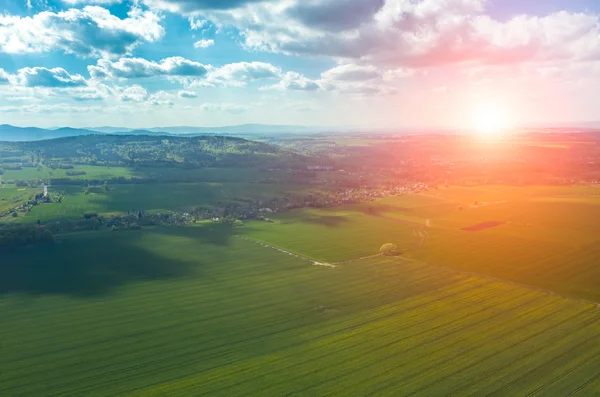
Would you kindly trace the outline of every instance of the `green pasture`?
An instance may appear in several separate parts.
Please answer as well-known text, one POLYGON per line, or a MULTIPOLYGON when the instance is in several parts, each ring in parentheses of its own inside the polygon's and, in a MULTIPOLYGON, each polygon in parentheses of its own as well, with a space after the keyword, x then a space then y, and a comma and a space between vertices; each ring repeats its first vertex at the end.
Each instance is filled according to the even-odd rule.
MULTIPOLYGON (((328 268, 237 236, 251 223, 238 228, 208 223, 186 228, 156 228, 133 232, 96 232, 58 236, 57 243, 4 252, 0 264, 0 304, 2 353, 0 357, 0 395, 36 396, 45 395, 175 396, 382 395, 399 396, 474 395, 594 395, 600 386, 600 313, 597 306, 498 281, 460 274, 446 268, 399 258, 374 258, 328 268)), ((308 256, 307 245, 295 244, 297 251, 308 256)), ((335 231, 334 226, 312 222, 315 227, 335 231)), ((346 240, 346 248, 360 243, 346 240)), ((282 223, 273 225, 288 233, 282 223)))

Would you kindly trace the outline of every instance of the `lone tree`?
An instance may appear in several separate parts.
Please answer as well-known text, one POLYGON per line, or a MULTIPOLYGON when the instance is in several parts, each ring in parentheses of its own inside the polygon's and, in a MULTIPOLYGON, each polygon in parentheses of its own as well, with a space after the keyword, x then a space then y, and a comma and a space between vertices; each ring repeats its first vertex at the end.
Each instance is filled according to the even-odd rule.
POLYGON ((380 253, 386 256, 396 256, 400 254, 397 245, 390 243, 385 243, 380 249, 380 253))

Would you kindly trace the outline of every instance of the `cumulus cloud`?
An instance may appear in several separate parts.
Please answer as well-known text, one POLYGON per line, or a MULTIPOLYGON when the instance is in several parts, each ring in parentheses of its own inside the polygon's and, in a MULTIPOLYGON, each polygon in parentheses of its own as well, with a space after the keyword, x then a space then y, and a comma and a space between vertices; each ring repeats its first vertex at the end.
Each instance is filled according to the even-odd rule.
POLYGON ((72 98, 76 101, 82 102, 91 101, 101 101, 105 99, 105 96, 97 92, 81 92, 83 93, 79 93, 72 95, 72 98))
POLYGON ((138 85, 135 85, 122 89, 118 96, 119 100, 123 102, 141 102, 145 101, 148 97, 148 93, 147 93, 146 89, 138 85))
POLYGON ((302 1, 296 2, 286 10, 286 14, 291 18, 300 21, 304 26, 322 29, 326 31, 342 31, 356 28, 365 23, 371 21, 374 15, 384 4, 385 0, 323 0, 319 1, 302 1))
POLYGON ((211 83, 224 85, 241 86, 245 85, 250 81, 260 80, 273 78, 277 78, 281 76, 281 69, 269 63, 257 62, 240 62, 225 65, 219 68, 214 69, 208 74, 207 81, 211 83))
POLYGON ((92 78, 97 80, 116 79, 132 79, 163 76, 181 78, 185 80, 189 87, 206 86, 225 86, 242 87, 253 81, 281 77, 281 69, 269 63, 257 62, 243 62, 228 64, 217 68, 210 65, 206 65, 180 57, 170 57, 157 62, 139 58, 122 58, 116 61, 105 59, 98 60, 97 64, 88 66, 88 70, 92 78))
POLYGON ((194 44, 194 48, 198 49, 202 48, 202 49, 210 47, 214 45, 214 40, 212 39, 203 39, 196 41, 194 44))
POLYGON ((276 90, 303 91, 315 91, 320 89, 320 84, 316 81, 312 80, 301 74, 296 72, 286 72, 283 76, 279 83, 271 86, 265 87, 262 89, 267 90, 272 89, 276 90))
POLYGON ((351 64, 343 64, 335 67, 322 73, 322 78, 327 80, 340 81, 360 81, 376 79, 382 77, 382 73, 380 69, 374 66, 370 65, 367 66, 351 64))
MULTIPOLYGON (((498 21, 485 14, 485 0, 423 0, 419 1, 399 0, 288 0, 275 3, 249 3, 234 9, 200 9, 203 18, 209 19, 221 28, 233 27, 241 32, 244 46, 249 49, 298 55, 322 55, 390 68, 407 67, 427 67, 466 62, 484 64, 555 60, 559 59, 582 60, 600 58, 600 21, 598 15, 562 11, 539 17, 520 15, 506 21, 498 21)), ((186 1, 187 9, 198 2, 186 1)))
POLYGON ((172 12, 176 12, 184 14, 196 14, 206 10, 217 10, 234 9, 248 4, 257 3, 262 3, 275 2, 275 0, 141 0, 148 6, 172 12))
POLYGON ((96 65, 88 66, 88 71, 93 78, 99 79, 116 78, 125 79, 161 76, 186 77, 205 77, 211 67, 180 57, 171 57, 163 59, 159 62, 149 61, 142 58, 122 58, 117 61, 113 61, 106 59, 99 60, 96 65))
POLYGON ((193 30, 199 30, 210 24, 209 20, 203 19, 198 19, 193 17, 189 17, 190 29, 193 30))
POLYGON ((86 80, 80 75, 70 75, 64 68, 54 68, 50 69, 43 67, 34 67, 32 68, 22 68, 17 72, 15 81, 18 85, 26 87, 37 87, 60 88, 80 87, 87 85, 86 80))
POLYGON ((39 53, 57 50, 83 57, 111 57, 128 54, 141 42, 157 42, 164 34, 164 30, 160 23, 160 17, 150 11, 143 11, 138 8, 132 8, 129 12, 127 18, 121 19, 110 13, 107 9, 97 6, 87 6, 82 9, 73 9, 57 12, 44 11, 31 17, 24 17, 5 14, 0 15, 0 51, 11 54, 28 53, 39 53))
POLYGON ((62 0, 63 3, 70 5, 92 4, 101 5, 109 5, 122 2, 122 0, 62 0))
POLYGON ((174 95, 170 93, 163 91, 159 91, 152 94, 147 98, 147 103, 153 106, 174 106, 175 102, 173 101, 174 95))
POLYGON ((3 84, 9 84, 10 80, 9 79, 9 74, 4 71, 4 69, 0 68, 0 85, 3 84))
POLYGON ((198 96, 196 92, 187 90, 182 90, 178 92, 178 96, 181 98, 188 99, 197 98, 197 96, 198 96))

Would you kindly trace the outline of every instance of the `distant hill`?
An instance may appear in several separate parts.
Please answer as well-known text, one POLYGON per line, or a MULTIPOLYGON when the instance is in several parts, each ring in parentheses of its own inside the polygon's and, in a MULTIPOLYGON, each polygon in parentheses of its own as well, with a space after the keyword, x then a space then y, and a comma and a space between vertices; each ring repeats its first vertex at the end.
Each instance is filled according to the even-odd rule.
POLYGON ((83 129, 92 131, 97 132, 110 134, 115 133, 120 133, 132 131, 133 129, 122 127, 117 127, 104 126, 100 127, 84 127, 83 129))
POLYGON ((149 128, 148 131, 157 132, 164 132, 174 134, 215 134, 219 135, 240 134, 254 134, 277 133, 312 133, 325 130, 320 127, 314 127, 290 125, 277 125, 255 124, 243 124, 245 125, 240 125, 217 127, 204 127, 182 126, 163 127, 149 128))
POLYGON ((203 127, 185 126, 157 127, 145 129, 136 129, 106 126, 98 127, 74 128, 66 127, 54 129, 45 129, 33 127, 19 127, 5 124, 0 126, 0 141, 33 141, 76 136, 103 134, 134 135, 146 135, 191 137, 205 135, 226 135, 241 136, 265 134, 295 134, 325 132, 332 132, 336 130, 317 127, 282 125, 249 124, 220 127, 203 127))
MULTIPOLYGON (((152 133, 195 136, 200 135, 245 135, 260 134, 279 133, 283 134, 302 133, 312 133, 325 131, 329 131, 331 128, 290 125, 247 124, 239 125, 216 127, 182 126, 153 127, 140 130, 122 127, 113 127, 109 126, 97 127, 86 127, 85 129, 109 134, 118 133, 137 133, 137 131, 146 131, 152 133)), ((334 128, 333 130, 339 130, 334 128)))
POLYGON ((0 152, 7 154, 13 153, 17 156, 35 154, 43 159, 46 165, 77 164, 162 167, 172 167, 195 168, 216 166, 259 167, 265 168, 289 166, 295 163, 303 164, 306 157, 288 149, 261 142, 252 141, 237 137, 209 135, 190 137, 170 136, 166 140, 164 135, 156 134, 149 135, 141 130, 139 135, 134 134, 106 134, 84 135, 53 139, 24 142, 8 142, 0 143, 0 152))
POLYGON ((78 129, 66 127, 53 130, 37 128, 35 127, 20 127, 4 124, 0 126, 0 141, 9 141, 13 142, 18 141, 34 141, 52 139, 76 136, 90 135, 97 134, 97 132, 83 129, 78 129))

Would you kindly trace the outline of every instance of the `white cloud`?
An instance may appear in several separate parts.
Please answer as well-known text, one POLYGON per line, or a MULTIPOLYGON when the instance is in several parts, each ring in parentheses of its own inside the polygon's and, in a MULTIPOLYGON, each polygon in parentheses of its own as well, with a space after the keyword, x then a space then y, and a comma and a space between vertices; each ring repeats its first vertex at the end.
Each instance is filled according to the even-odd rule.
POLYGON ((234 9, 248 4, 265 2, 266 3, 270 1, 274 2, 276 0, 141 0, 147 5, 151 7, 167 11, 180 13, 186 15, 192 15, 200 13, 207 10, 214 9, 224 10, 225 9, 234 9))
POLYGON ((189 17, 190 29, 193 30, 199 30, 203 28, 209 24, 209 21, 204 19, 197 19, 193 17, 189 17))
POLYGON ((118 95, 119 100, 123 102, 143 102, 148 98, 148 94, 146 90, 142 87, 138 85, 135 85, 122 89, 118 95))
POLYGON ((207 77, 207 81, 212 84, 216 84, 230 86, 243 86, 251 81, 267 79, 273 78, 277 78, 281 76, 281 69, 269 63, 257 62, 239 62, 225 65, 219 68, 216 68, 210 71, 207 77))
POLYGON ((380 69, 371 65, 366 66, 353 64, 342 64, 322 73, 322 78, 327 80, 342 81, 363 81, 376 79, 381 77, 382 73, 380 69))
POLYGON ((272 89, 276 90, 299 91, 315 91, 321 88, 318 82, 310 79, 303 75, 299 73, 295 72, 287 72, 282 78, 280 82, 274 85, 261 88, 267 90, 272 89))
POLYGON ((111 57, 128 54, 141 42, 154 42, 160 39, 164 34, 164 30, 160 24, 160 17, 152 12, 134 8, 129 11, 127 18, 121 19, 113 15, 106 9, 96 6, 87 6, 82 9, 71 9, 54 13, 46 11, 37 14, 32 17, 24 17, 5 14, 0 15, 0 51, 11 54, 28 53, 38 53, 58 50, 84 57, 111 57))
POLYGON ((18 71, 15 77, 15 84, 26 87, 37 87, 60 88, 79 87, 87 85, 86 80, 80 75, 70 75, 64 68, 54 68, 50 69, 42 67, 34 67, 32 68, 23 68, 18 71))
POLYGON ((187 90, 182 90, 178 92, 178 96, 181 98, 188 99, 197 98, 197 96, 198 96, 196 92, 187 90))
POLYGON ((191 86, 209 86, 213 85, 232 86, 244 86, 251 81, 281 77, 281 69, 268 63, 258 62, 242 62, 229 64, 216 68, 210 65, 206 65, 180 57, 170 57, 157 62, 139 58, 122 58, 117 61, 105 59, 98 60, 97 65, 88 66, 88 70, 92 78, 99 80, 104 79, 130 79, 161 76, 185 78, 192 81, 191 86))
POLYGON ((0 68, 0 85, 2 84, 6 84, 10 83, 9 77, 11 76, 4 70, 5 69, 0 68))
POLYGON ((96 79, 119 78, 138 78, 160 76, 187 77, 204 77, 208 72, 211 67, 197 62, 191 61, 182 57, 172 57, 163 59, 159 62, 149 61, 142 58, 122 58, 117 61, 113 61, 106 59, 99 60, 96 65, 88 66, 88 70, 91 76, 96 79))
POLYGON ((170 93, 163 91, 159 91, 152 94, 147 98, 147 103, 154 106, 174 106, 175 104, 174 100, 174 95, 170 93))
POLYGON ((109 5, 117 3, 120 3, 124 0, 62 0, 63 3, 70 5, 95 4, 98 5, 109 5))
POLYGON ((468 62, 484 64, 555 60, 559 59, 582 60, 600 58, 600 21, 598 15, 563 11, 540 17, 521 15, 505 21, 497 21, 484 14, 485 0, 423 0, 419 1, 397 0, 316 0, 312 1, 288 0, 272 3, 249 3, 233 9, 199 9, 197 1, 173 1, 167 3, 178 4, 176 11, 189 13, 192 8, 221 28, 232 27, 240 30, 244 46, 248 49, 298 55, 322 55, 390 68, 407 67, 426 67, 468 62))
POLYGON ((202 48, 202 49, 210 47, 214 45, 214 40, 212 39, 203 39, 196 41, 194 44, 194 48, 198 49, 202 48))

